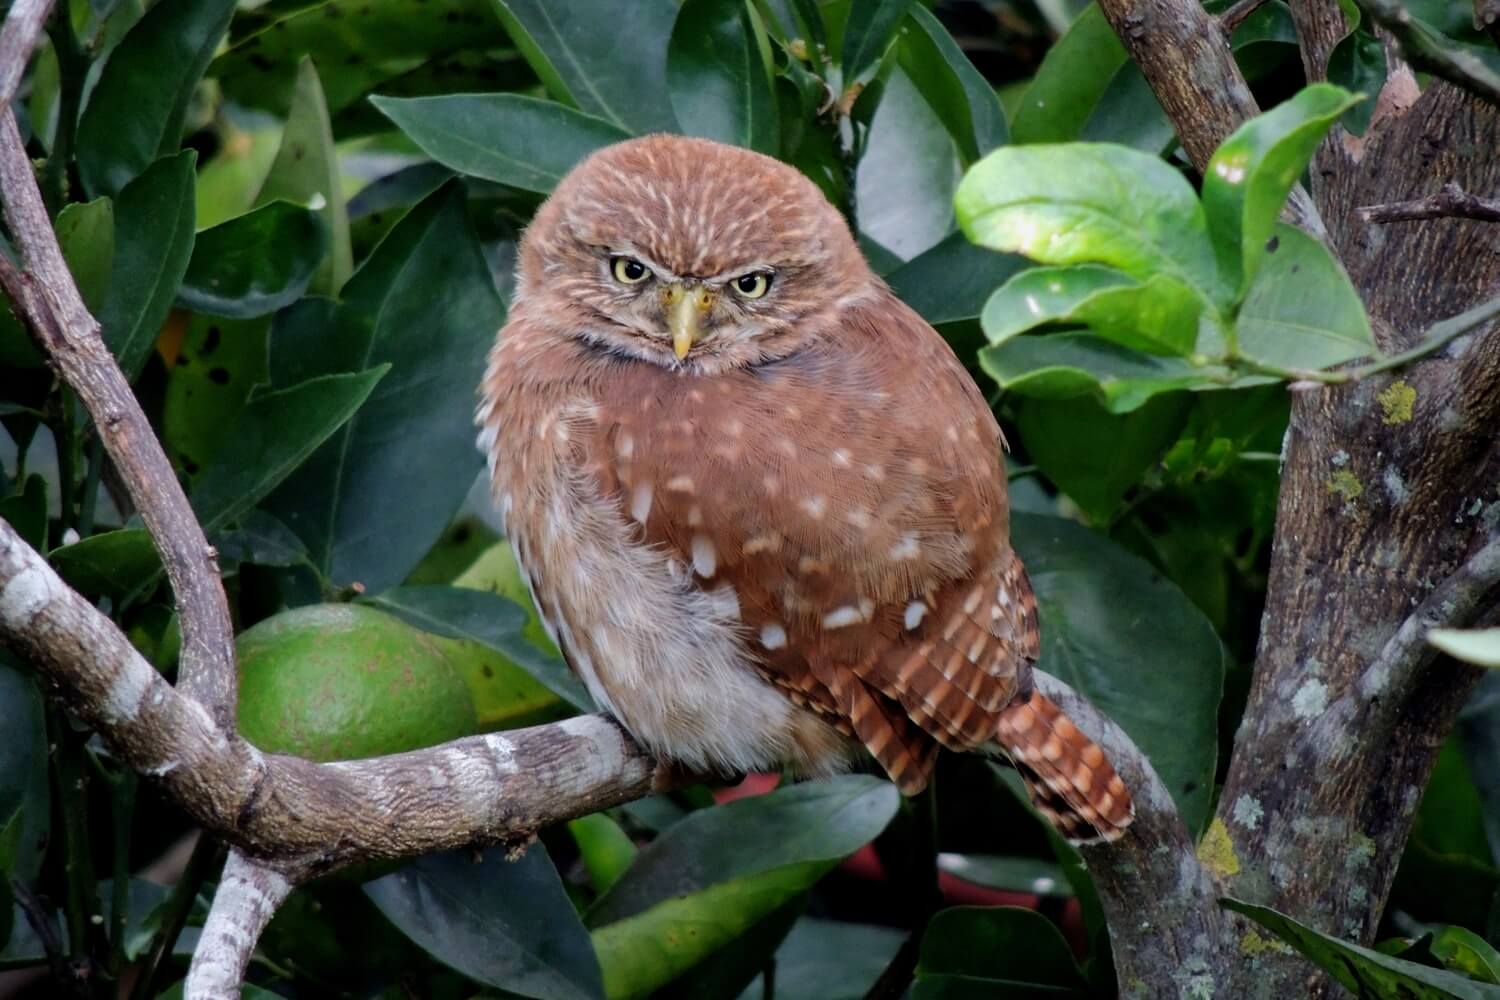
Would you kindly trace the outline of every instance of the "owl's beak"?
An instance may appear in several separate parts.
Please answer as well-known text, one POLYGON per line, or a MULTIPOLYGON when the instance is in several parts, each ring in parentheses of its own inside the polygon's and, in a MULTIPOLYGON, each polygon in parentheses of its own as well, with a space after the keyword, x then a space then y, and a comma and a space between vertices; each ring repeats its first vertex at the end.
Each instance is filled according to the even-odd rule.
POLYGON ((716 294, 710 289, 699 285, 689 286, 681 282, 671 282, 663 287, 662 294, 672 338, 674 352, 679 360, 684 359, 701 334, 703 317, 713 308, 716 294))

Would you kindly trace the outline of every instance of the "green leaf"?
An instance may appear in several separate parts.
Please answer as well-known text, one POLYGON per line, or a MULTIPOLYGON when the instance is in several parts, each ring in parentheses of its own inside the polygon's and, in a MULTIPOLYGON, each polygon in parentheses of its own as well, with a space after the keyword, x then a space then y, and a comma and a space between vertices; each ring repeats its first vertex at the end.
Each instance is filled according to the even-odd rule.
POLYGON ((940 870, 972 884, 1006 891, 1026 893, 1055 898, 1072 897, 1073 893, 1062 867, 1053 862, 1030 857, 951 853, 945 852, 938 855, 938 865, 940 870))
MULTIPOLYGON (((1329 59, 1328 72, 1329 81, 1350 91, 1379 94, 1389 73, 1385 46, 1381 38, 1368 31, 1355 30, 1350 32, 1334 49, 1329 59)), ((1364 101, 1346 110, 1339 121, 1352 135, 1363 136, 1367 130, 1375 108, 1375 101, 1364 101)))
POLYGON ((1446 654, 1470 664, 1488 668, 1500 668, 1500 628, 1472 629, 1433 628, 1426 633, 1428 642, 1446 654))
POLYGON ((504 310, 466 216, 463 188, 452 182, 408 212, 345 286, 339 305, 311 298, 279 313, 272 331, 270 369, 274 385, 289 386, 313 377, 391 364, 391 370, 357 414, 270 496, 266 505, 305 541, 315 566, 338 587, 358 581, 375 593, 401 582, 437 540, 461 503, 480 467, 472 423, 473 392, 481 376, 485 351, 504 322, 504 310), (391 531, 390 511, 401 511, 400 531, 391 531))
POLYGON ((1242 297, 1259 270, 1283 204, 1327 131, 1346 110, 1363 98, 1328 83, 1311 85, 1272 110, 1247 121, 1217 148, 1204 173, 1202 199, 1221 276, 1242 297))
POLYGON ((99 314, 105 340, 128 379, 133 381, 144 365, 175 298, 180 283, 188 267, 194 243, 194 168, 197 153, 189 150, 157 160, 121 189, 114 203, 115 241, 110 290, 99 314))
POLYGON ((357 412, 390 369, 389 363, 358 373, 319 376, 285 389, 253 393, 236 422, 236 429, 198 479, 192 495, 192 506, 208 532, 234 522, 279 485, 357 412))
POLYGON ((1458 974, 1399 959, 1319 932, 1269 908, 1225 897, 1220 903, 1229 909, 1242 914, 1269 930, 1350 990, 1371 1000, 1493 1000, 1500 997, 1500 987, 1476 982, 1458 974))
POLYGON ((993 249, 1021 253, 1042 263, 1055 265, 1101 263, 1143 281, 1162 271, 1192 285, 1209 301, 1222 301, 1224 294, 1214 263, 1203 211, 1189 184, 1175 169, 1153 156, 1107 144, 1066 143, 1046 146, 1003 147, 974 165, 960 184, 955 198, 960 225, 973 241, 993 249))
POLYGON ((148 532, 142 528, 124 528, 93 535, 74 543, 52 550, 47 559, 68 584, 86 595, 108 597, 116 601, 133 592, 160 571, 161 564, 148 532))
POLYGON ((115 216, 113 203, 107 198, 101 197, 89 202, 67 204, 57 215, 55 229, 62 253, 86 305, 97 315, 107 299, 113 273, 115 238, 115 216))
POLYGON ((12 879, 29 886, 40 874, 49 839, 51 814, 47 740, 42 697, 29 670, 20 667, 0 650, 0 717, 5 720, 6 739, 0 741, 0 882, 12 879))
POLYGON ((1126 495, 1175 442, 1187 421, 1192 399, 1185 393, 1155 396, 1135 411, 1120 415, 1110 413, 1092 396, 1069 399, 1026 399, 1018 410, 1017 425, 1030 460, 1083 510, 1093 524, 1109 525, 1126 495))
POLYGON ((1012 515, 1012 539, 1036 591, 1043 646, 1038 666, 1077 689, 1129 734, 1162 778, 1189 830, 1198 830, 1208 818, 1217 748, 1217 714, 1223 681, 1223 649, 1211 625, 1175 584, 1163 578, 1152 566, 1090 529, 1060 518, 1018 513, 1012 515))
POLYGON ((1004 114, 994 89, 975 67, 935 16, 924 7, 917 5, 912 7, 900 33, 900 65, 927 103, 942 121, 957 145, 964 163, 969 164, 1010 140, 1004 114))
POLYGON ((300 539, 278 519, 262 510, 249 510, 239 518, 235 527, 217 532, 211 538, 223 561, 282 567, 294 565, 306 558, 306 549, 300 539))
POLYGON ((1295 227, 1278 223, 1273 240, 1266 247, 1265 262, 1238 312, 1239 351, 1244 357, 1285 368, 1320 369, 1376 353, 1373 335, 1362 303, 1347 274, 1325 246, 1295 227))
POLYGON ((532 843, 517 860, 508 860, 505 849, 488 849, 476 863, 471 849, 424 856, 400 871, 365 884, 364 891, 386 917, 428 954, 474 981, 537 1000, 572 1000, 603 997, 598 961, 543 844, 532 843))
POLYGON ((179 147, 186 113, 196 86, 225 31, 235 4, 234 0, 161 0, 131 29, 107 60, 78 126, 78 168, 86 190, 93 195, 115 195, 159 158, 175 152, 179 147))
POLYGON ((778 789, 768 795, 745 799, 690 814, 641 851, 632 867, 598 900, 587 916, 604 971, 607 991, 612 998, 644 996, 694 966, 802 892, 841 859, 880 833, 897 809, 897 793, 887 782, 867 776, 845 776, 778 789))
POLYGON ((679 9, 668 46, 666 70, 673 110, 683 132, 776 155, 779 143, 777 112, 770 74, 762 55, 758 31, 745 0, 686 0, 679 9))
POLYGON ((962 232, 955 232, 883 277, 898 296, 933 326, 977 319, 993 289, 1027 265, 1023 258, 1013 255, 996 253, 974 246, 962 232))
POLYGON ((678 131, 672 108, 662 50, 678 11, 674 0, 640 0, 630 6, 623 24, 621 8, 611 0, 577 0, 563 5, 547 0, 495 0, 498 13, 508 32, 554 97, 574 104, 584 112, 635 134, 678 131), (612 24, 619 30, 600 30, 612 24))
POLYGON ((272 313, 300 298, 325 255, 327 236, 316 212, 277 200, 197 234, 190 262, 177 293, 179 305, 202 313, 235 318, 248 318, 272 313))
POLYGON ((524 608, 499 594, 459 586, 425 585, 399 587, 364 601, 400 618, 425 631, 451 638, 469 639, 489 647, 524 669, 551 691, 580 711, 593 711, 593 701, 583 686, 560 658, 542 653, 522 635, 527 618, 524 608))
POLYGON ((1198 335, 1199 317, 1204 305, 1191 288, 1167 274, 1156 274, 1142 283, 1118 271, 1094 265, 1077 265, 1069 267, 1035 268, 1017 274, 991 296, 980 319, 992 344, 1000 344, 1016 335, 1049 323, 1086 324, 1095 334, 1135 350, 1164 355, 1186 355, 1193 350, 1198 335))
POLYGON ((461 95, 406 99, 374 97, 370 101, 433 159, 462 173, 535 192, 549 193, 568 171, 591 152, 630 136, 611 124, 556 103, 513 94, 461 95))
POLYGON ((1050 48, 1023 96, 1012 121, 1013 142, 1026 144, 1067 142, 1083 138, 1083 129, 1100 98, 1118 71, 1129 62, 1123 46, 1096 3, 1091 3, 1050 48))
POLYGON ((923 938, 912 995, 913 1000, 933 1000, 964 995, 975 996, 1033 995, 1088 997, 1087 985, 1063 936, 1047 918, 1032 910, 1010 907, 957 906, 941 911, 932 919, 923 938))
MULTIPOLYGON (((1082 333, 1061 333, 1044 336, 1017 337, 979 352, 980 366, 1008 392, 1042 398, 1067 398, 1094 393, 1111 413, 1125 413, 1139 407, 1155 394, 1180 389, 1217 387, 1228 374, 1221 369, 1200 368, 1183 359, 1142 354, 1096 336, 1082 333)), ((1250 384, 1255 380, 1241 379, 1235 384, 1250 384)))
POLYGON ((321 69, 320 81, 329 112, 336 113, 355 104, 372 89, 423 64, 458 51, 489 51, 506 45, 506 33, 494 15, 490 0, 376 0, 356 3, 351 0, 299 1, 257 21, 265 27, 241 37, 237 29, 231 46, 208 69, 235 103, 287 116, 301 96, 303 80, 298 64, 310 57, 321 69))
MULTIPOLYGON (((861 1000, 895 955, 904 937, 903 933, 895 928, 809 917, 798 920, 775 953, 773 977, 774 997, 778 1000, 861 1000)), ((758 979, 740 994, 738 1000, 763 1000, 767 992, 763 981, 758 979)))
POLYGON ((1459 972, 1472 979, 1491 984, 1500 984, 1500 953, 1484 939, 1471 931, 1459 926, 1447 926, 1435 934, 1430 944, 1433 955, 1440 959, 1447 968, 1459 972))
POLYGON ((6 521, 26 543, 39 550, 46 549, 48 522, 48 502, 46 481, 41 475, 29 474, 15 493, 0 500, 0 518, 6 521))
POLYGON ((885 80, 884 91, 870 123, 864 150, 857 167, 855 190, 859 230, 905 260, 934 246, 954 229, 953 197, 960 170, 958 150, 942 121, 900 67, 896 65, 885 80))
POLYGON ((186 328, 170 365, 162 413, 162 437, 173 464, 193 478, 214 458, 223 442, 234 435, 237 421, 254 386, 268 382, 267 355, 271 316, 240 320, 191 314, 187 316, 186 328))
POLYGON ((845 26, 841 46, 841 63, 845 87, 857 81, 880 62, 900 23, 913 5, 913 0, 864 0, 851 6, 845 26))
POLYGON ((254 202, 257 207, 278 199, 312 207, 319 212, 327 235, 329 255, 321 262, 308 288, 313 294, 336 295, 351 274, 353 265, 348 216, 342 193, 338 159, 334 146, 328 110, 317 71, 311 60, 305 57, 299 64, 280 146, 254 202))
POLYGON ((569 821, 567 826, 576 843, 594 889, 601 893, 609 889, 629 867, 638 853, 638 848, 628 834, 608 815, 601 812, 569 821))

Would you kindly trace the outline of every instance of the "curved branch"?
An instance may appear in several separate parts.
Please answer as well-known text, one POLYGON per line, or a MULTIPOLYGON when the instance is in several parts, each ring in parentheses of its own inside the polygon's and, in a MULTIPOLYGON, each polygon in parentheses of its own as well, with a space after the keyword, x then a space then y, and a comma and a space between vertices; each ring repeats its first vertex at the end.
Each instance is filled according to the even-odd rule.
POLYGON ((1184 969, 1209 980, 1198 984, 1212 994, 1214 970, 1208 956, 1233 945, 1233 919, 1216 904, 1220 890, 1199 860, 1193 842, 1168 791, 1145 756, 1121 728, 1065 683, 1040 671, 1034 671, 1036 686, 1103 749, 1135 800, 1136 818, 1124 836, 1115 842, 1081 847, 1105 911, 1117 971, 1121 984, 1136 984, 1127 995, 1174 996, 1181 992, 1184 969))
POLYGON ((1370 18, 1393 36, 1406 60, 1413 69, 1425 71, 1496 104, 1500 104, 1500 76, 1476 56, 1461 49, 1452 48, 1433 38, 1424 27, 1416 22, 1398 0, 1356 0, 1357 4, 1370 18))
POLYGON ((184 1000, 239 1000, 244 975, 261 934, 297 883, 277 869, 250 859, 237 850, 231 850, 191 962, 184 989, 184 1000))
POLYGON ((202 826, 258 860, 304 865, 315 875, 357 859, 405 857, 470 844, 491 844, 525 839, 542 826, 607 808, 651 793, 655 761, 606 716, 585 716, 534 728, 465 738, 438 747, 373 759, 318 765, 296 757, 265 754, 217 724, 197 701, 176 691, 151 667, 110 620, 68 587, 7 523, 0 519, 0 637, 39 671, 127 765, 154 780, 202 826))
POLYGON ((225 730, 233 730, 236 680, 232 624, 215 557, 169 462, 120 369, 102 340, 99 323, 84 303, 61 252, 8 100, 19 79, 49 5, 45 0, 23 0, 12 7, 0 32, 0 159, 0 203, 26 271, 20 275, 6 264, 3 286, 58 373, 78 395, 93 418, 103 442, 143 518, 164 564, 177 601, 183 640, 178 679, 184 692, 199 700, 225 730))

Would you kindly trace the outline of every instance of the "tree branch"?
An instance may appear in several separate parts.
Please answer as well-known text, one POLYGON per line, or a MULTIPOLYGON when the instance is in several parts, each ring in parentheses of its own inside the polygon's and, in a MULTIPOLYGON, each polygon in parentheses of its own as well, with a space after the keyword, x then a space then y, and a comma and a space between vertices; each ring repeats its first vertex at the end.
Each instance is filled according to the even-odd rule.
POLYGON ((295 887, 296 882, 275 868, 252 860, 237 850, 231 850, 229 854, 198 944, 191 961, 184 991, 184 1000, 239 1000, 244 975, 259 938, 281 905, 295 887))
MULTIPOLYGON (((1165 110, 1190 160, 1202 172, 1216 149, 1239 125, 1260 112, 1232 55, 1226 35, 1215 18, 1194 0, 1100 0, 1100 7, 1165 110)), ((1295 187, 1283 214, 1293 224, 1326 243, 1326 227, 1304 190, 1295 187)))
MULTIPOLYGON (((0 106, 0 197, 11 232, 27 271, 20 276, 9 269, 0 278, 55 369, 76 392, 96 422, 102 440, 146 524, 164 564, 177 601, 183 639, 178 679, 184 692, 202 702, 222 729, 233 730, 236 679, 232 626, 215 556, 153 431, 100 334, 99 324, 84 304, 61 253, 9 105, 0 106)), ((28 5, 17 5, 3 29, 8 41, 16 18, 28 5)))
POLYGON ((1220 29, 1227 39, 1247 19, 1265 4, 1268 0, 1236 0, 1235 4, 1217 16, 1220 29))
POLYGON ((1217 905, 1220 889, 1198 859, 1192 837, 1184 825, 1169 793, 1150 763, 1122 729, 1068 685, 1041 671, 1034 671, 1036 686, 1103 749, 1135 800, 1136 818, 1125 835, 1115 842, 1081 848, 1107 917, 1117 974, 1122 984, 1137 983, 1129 995, 1174 996, 1181 992, 1184 969, 1196 977, 1207 976, 1211 994, 1214 977, 1208 959, 1218 948, 1233 947, 1234 919, 1217 905))
POLYGON ((1500 199, 1482 197, 1465 192, 1461 187, 1450 182, 1445 184, 1440 192, 1416 199, 1365 206, 1358 209, 1359 216, 1365 223, 1380 224, 1401 221, 1411 221, 1450 217, 1465 218, 1500 223, 1500 199))
POLYGON ((655 762, 606 716, 585 716, 543 726, 458 740, 438 747, 380 758, 320 765, 290 756, 264 754, 214 722, 196 701, 174 690, 143 658, 109 619, 68 587, 7 523, 0 519, 0 639, 33 665, 126 764, 154 780, 203 827, 256 859, 305 865, 318 874, 357 859, 406 857, 469 844, 489 844, 522 840, 543 826, 638 798, 651 792, 655 762))
POLYGON ((0 31, 0 106, 8 107, 18 87, 52 4, 52 0, 15 0, 0 31))
POLYGON ((1500 104, 1500 75, 1471 53, 1444 45, 1413 20, 1410 14, 1398 0, 1355 0, 1359 7, 1375 22, 1390 32, 1399 45, 1407 61, 1414 69, 1428 72, 1496 104, 1500 104))

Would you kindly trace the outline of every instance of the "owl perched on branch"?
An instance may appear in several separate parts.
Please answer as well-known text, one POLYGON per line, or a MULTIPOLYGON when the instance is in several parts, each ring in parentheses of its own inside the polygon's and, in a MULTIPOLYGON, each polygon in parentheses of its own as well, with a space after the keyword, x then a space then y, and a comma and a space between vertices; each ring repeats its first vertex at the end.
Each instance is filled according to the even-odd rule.
POLYGON ((595 699, 655 755, 696 771, 725 773, 782 768, 813 776, 847 768, 864 748, 907 795, 927 786, 939 748, 1002 751, 1019 769, 1038 809, 1075 842, 1115 838, 1133 818, 1130 796, 1101 750, 1031 684, 1039 640, 1035 602, 1024 569, 1011 547, 1001 433, 991 411, 946 342, 872 274, 839 214, 797 170, 753 152, 700 140, 654 135, 608 147, 576 166, 541 208, 522 239, 516 300, 489 359, 477 416, 496 501, 543 620, 595 699))

